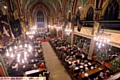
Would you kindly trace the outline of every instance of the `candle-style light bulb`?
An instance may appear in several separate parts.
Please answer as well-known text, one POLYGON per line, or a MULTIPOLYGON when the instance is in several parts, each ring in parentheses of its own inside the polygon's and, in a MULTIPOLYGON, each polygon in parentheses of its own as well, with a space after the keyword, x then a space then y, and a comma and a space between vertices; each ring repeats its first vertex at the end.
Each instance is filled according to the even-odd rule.
POLYGON ((11 56, 13 59, 14 56, 12 52, 11 56))
POLYGON ((20 48, 22 48, 22 45, 20 45, 20 48))
POLYGON ((6 53, 7 51, 6 56, 9 56, 8 50, 7 49, 6 53))
POLYGON ((12 48, 10 46, 9 51, 12 51, 12 48))
POLYGON ((27 47, 27 44, 25 44, 25 47, 27 47))

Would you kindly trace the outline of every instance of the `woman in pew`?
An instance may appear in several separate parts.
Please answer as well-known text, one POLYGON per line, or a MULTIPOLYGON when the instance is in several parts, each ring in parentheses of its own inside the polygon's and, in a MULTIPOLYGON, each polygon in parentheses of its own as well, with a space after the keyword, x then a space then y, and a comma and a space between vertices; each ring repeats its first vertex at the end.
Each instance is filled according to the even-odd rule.
POLYGON ((39 66, 40 69, 44 69, 45 68, 45 64, 43 63, 42 62, 39 66))

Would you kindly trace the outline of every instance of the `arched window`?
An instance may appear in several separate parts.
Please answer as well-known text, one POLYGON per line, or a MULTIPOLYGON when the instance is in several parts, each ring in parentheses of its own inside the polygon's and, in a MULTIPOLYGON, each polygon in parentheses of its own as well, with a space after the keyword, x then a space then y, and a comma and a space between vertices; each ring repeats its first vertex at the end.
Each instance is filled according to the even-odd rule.
POLYGON ((113 0, 109 3, 104 15, 104 20, 117 20, 118 19, 119 9, 119 5, 116 0, 113 0))
POLYGON ((38 28, 43 28, 44 26, 44 16, 43 12, 39 11, 37 13, 37 24, 38 28))
POLYGON ((94 11, 92 7, 91 6, 88 10, 86 18, 86 20, 93 20, 94 11))

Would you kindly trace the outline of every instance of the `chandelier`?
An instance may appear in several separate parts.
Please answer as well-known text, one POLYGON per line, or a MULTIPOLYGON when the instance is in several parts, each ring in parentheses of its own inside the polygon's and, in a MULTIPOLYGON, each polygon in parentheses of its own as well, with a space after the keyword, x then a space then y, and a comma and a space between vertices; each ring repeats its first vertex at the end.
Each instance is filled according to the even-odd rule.
POLYGON ((33 49, 31 45, 29 44, 25 44, 23 45, 22 44, 18 45, 16 47, 16 45, 12 47, 10 47, 7 49, 6 50, 6 56, 9 58, 14 58, 12 59, 16 58, 17 62, 22 63, 23 63, 27 62, 27 58, 28 58, 31 53, 32 55, 32 49, 33 49))
POLYGON ((70 21, 66 27, 65 31, 67 35, 71 35, 70 34, 72 31, 71 27, 71 23, 70 21))
POLYGON ((110 42, 110 39, 106 37, 100 36, 95 36, 94 39, 96 42, 96 46, 97 44, 98 48, 100 48, 104 46, 105 46, 105 44, 110 42))
POLYGON ((69 34, 73 31, 70 29, 65 29, 66 34, 69 35, 71 35, 69 34))

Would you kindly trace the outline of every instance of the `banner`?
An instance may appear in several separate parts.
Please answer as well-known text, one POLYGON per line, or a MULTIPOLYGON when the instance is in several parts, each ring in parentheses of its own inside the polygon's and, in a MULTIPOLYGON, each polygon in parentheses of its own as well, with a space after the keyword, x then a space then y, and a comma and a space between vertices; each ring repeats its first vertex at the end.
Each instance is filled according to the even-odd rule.
POLYGON ((15 38, 19 37, 22 33, 21 26, 19 19, 16 20, 12 21, 14 22, 10 22, 11 28, 15 38))
POLYGON ((93 30, 93 36, 96 36, 98 32, 99 26, 100 25, 99 22, 95 21, 94 23, 93 30))
POLYGON ((20 23, 23 31, 26 32, 26 28, 25 23, 21 21, 20 23))
POLYGON ((8 22, 7 16, 5 15, 1 17, 0 18, 0 45, 3 46, 4 46, 7 41, 8 43, 11 38, 12 40, 12 36, 11 32, 12 34, 9 23, 8 22))
POLYGON ((77 31, 79 31, 80 32, 83 24, 82 21, 78 20, 80 21, 77 21, 77 31))

